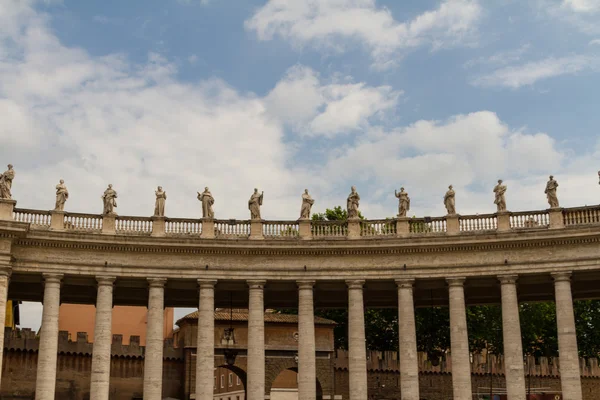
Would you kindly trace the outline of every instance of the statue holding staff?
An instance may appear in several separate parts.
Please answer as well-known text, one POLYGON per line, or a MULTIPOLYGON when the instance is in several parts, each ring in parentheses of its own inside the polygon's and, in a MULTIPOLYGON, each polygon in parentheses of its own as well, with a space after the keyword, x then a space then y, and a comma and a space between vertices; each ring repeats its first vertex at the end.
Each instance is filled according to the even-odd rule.
POLYGON ((61 179, 59 184, 57 185, 56 186, 56 198, 55 207, 54 211, 64 211, 64 206, 67 200, 69 195, 68 190, 65 184, 63 179, 61 179))
POLYGON ((495 199, 493 203, 497 205, 497 212, 502 212, 506 211, 506 205, 505 194, 507 190, 507 186, 502 184, 503 182, 502 180, 498 180, 498 184, 494 187, 493 191, 495 194, 495 199))
POLYGON ((395 191, 395 197, 399 199, 399 206, 398 217, 406 217, 408 210, 409 212, 410 206, 410 199, 407 192, 406 193, 404 187, 401 187, 400 192, 395 191))
POLYGON ((452 215, 456 214, 455 203, 455 192, 452 185, 451 185, 447 188, 449 189, 446 193, 444 197, 444 204, 447 210, 448 215, 452 215))
POLYGON ((356 190, 355 186, 351 186, 351 192, 347 199, 347 211, 348 219, 354 219, 359 218, 359 205, 360 197, 356 190))
POLYGON ((260 220, 261 218, 260 210, 260 206, 262 206, 264 192, 258 193, 258 189, 256 187, 253 193, 250 198, 248 202, 248 207, 250 211, 252 220, 260 220))
POLYGON ((163 189, 162 186, 158 186, 157 190, 155 192, 156 198, 155 205, 154 216, 163 217, 165 216, 165 206, 167 197, 166 193, 163 189))
POLYGON ((214 203, 214 199, 208 187, 206 187, 203 193, 197 192, 198 196, 197 197, 200 202, 201 200, 202 206, 203 218, 207 218, 211 219, 214 218, 214 213, 212 207, 214 203))
POLYGON ((0 175, 0 199, 12 200, 11 190, 12 186, 12 182, 15 176, 15 172, 12 164, 8 164, 8 169, 4 173, 0 175))
POLYGON ((103 215, 115 215, 114 210, 117 206, 116 200, 117 196, 117 192, 112 188, 112 184, 109 184, 107 188, 102 196, 104 209, 103 210, 103 215))
POLYGON ((305 189, 304 193, 302 195, 302 203, 300 217, 302 219, 306 219, 310 218, 310 214, 313 203, 314 205, 314 200, 309 194, 308 189, 305 189))
POLYGON ((558 208, 559 206, 559 202, 557 196, 557 192, 558 184, 556 180, 555 181, 553 175, 549 176, 549 181, 548 181, 546 186, 545 193, 547 196, 547 200, 550 206, 550 208, 558 208))

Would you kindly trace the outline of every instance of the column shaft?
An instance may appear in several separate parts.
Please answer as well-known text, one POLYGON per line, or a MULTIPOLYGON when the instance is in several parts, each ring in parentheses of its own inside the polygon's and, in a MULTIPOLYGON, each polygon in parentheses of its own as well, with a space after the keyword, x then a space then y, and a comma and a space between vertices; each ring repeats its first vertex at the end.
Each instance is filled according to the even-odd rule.
MULTIPOLYGON (((0 270, 0 322, 4 323, 6 316, 6 308, 7 298, 9 279, 9 272, 0 270)), ((1 376, 3 355, 4 341, 4 327, 3 325, 1 330, 0 328, 0 387, 1 385, 1 376)))
POLYGON ((298 350, 298 400, 316 400, 316 356, 315 335, 314 314, 313 291, 314 281, 309 281, 305 282, 298 282, 299 291, 298 324, 299 337, 298 350))
POLYGON ((112 334, 112 316, 113 294, 113 284, 116 278, 114 277, 98 277, 97 299, 95 319, 94 337, 92 361, 91 374, 90 400, 109 400, 110 376, 112 334))
POLYGON ((146 346, 144 364, 143 394, 144 400, 162 400, 162 395, 163 357, 164 335, 163 331, 164 323, 164 287, 166 279, 149 278, 149 293, 147 319, 147 323, 146 346))
POLYGON ((264 334, 264 297, 263 288, 266 281, 248 281, 249 289, 248 335, 247 384, 247 400, 264 400, 265 396, 265 357, 264 334))
POLYGON ((57 363, 58 341, 58 324, 60 301, 60 291, 62 275, 50 274, 44 274, 44 298, 43 305, 42 324, 40 330, 40 338, 38 356, 35 400, 55 400, 55 395, 56 371, 57 363))
POLYGON ((367 382, 366 349, 363 290, 364 281, 347 281, 348 289, 348 331, 349 353, 349 400, 367 400, 367 382))
POLYGON ((399 335, 399 350, 400 370, 401 400, 419 400, 419 383, 418 364, 414 308, 413 289, 414 279, 396 280, 398 288, 399 335))
POLYGON ((508 400, 526 400, 526 394, 521 330, 520 326, 519 309, 516 284, 517 276, 499 276, 501 284, 501 294, 503 333, 504 352, 505 370, 507 393, 508 400))
POLYGON ((472 395, 471 372, 469 347, 464 290, 464 278, 447 279, 449 287, 449 302, 451 337, 452 372, 453 392, 453 398, 457 400, 472 400, 472 395))
POLYGON ((570 400, 582 400, 582 392, 577 341, 571 288, 570 273, 563 273, 559 274, 552 274, 555 281, 555 296, 558 339, 560 370, 560 374, 563 397, 570 400))
POLYGON ((196 381, 195 392, 197 400, 213 400, 214 394, 213 386, 214 366, 214 339, 215 335, 214 318, 214 287, 217 281, 203 280, 199 279, 199 301, 196 363, 196 381))

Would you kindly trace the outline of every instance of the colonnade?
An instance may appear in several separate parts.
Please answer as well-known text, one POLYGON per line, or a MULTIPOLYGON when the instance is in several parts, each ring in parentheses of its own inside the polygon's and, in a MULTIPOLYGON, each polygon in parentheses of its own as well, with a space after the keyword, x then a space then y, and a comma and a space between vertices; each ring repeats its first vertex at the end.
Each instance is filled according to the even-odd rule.
MULTIPOLYGON (((570 273, 553 273, 557 317, 560 367, 563 398, 571 400, 582 400, 582 394, 570 279, 570 273)), ((36 400, 55 400, 58 335, 58 315, 62 274, 44 274, 44 298, 36 383, 36 400)), ((500 275, 506 385, 509 400, 526 400, 525 379, 517 294, 517 275, 512 275, 500 275)), ((472 389, 464 288, 465 277, 447 278, 450 310, 453 394, 455 400, 472 400, 472 389)), ((91 379, 91 400, 108 400, 111 351, 111 321, 114 277, 98 277, 95 336, 93 347, 91 379)), ((401 399, 406 400, 419 400, 419 381, 413 293, 414 279, 396 279, 398 294, 401 399)), ((148 316, 143 388, 145 400, 160 400, 162 395, 163 329, 164 290, 166 279, 149 278, 148 316)), ((265 281, 251 279, 248 283, 249 291, 247 382, 247 400, 265 400, 264 291, 265 281)), ((346 282, 348 287, 350 400, 367 400, 367 378, 363 290, 364 280, 351 280, 346 282)), ((199 313, 196 376, 196 400, 213 400, 214 336, 214 295, 216 281, 199 279, 199 313)), ((298 400, 316 400, 315 328, 314 321, 313 287, 316 281, 298 281, 299 362, 298 400)), ((10 273, 0 270, 0 320, 4 319, 10 273)), ((3 349, 0 345, 0 364, 3 349)), ((0 330, 0 344, 4 333, 0 330)))

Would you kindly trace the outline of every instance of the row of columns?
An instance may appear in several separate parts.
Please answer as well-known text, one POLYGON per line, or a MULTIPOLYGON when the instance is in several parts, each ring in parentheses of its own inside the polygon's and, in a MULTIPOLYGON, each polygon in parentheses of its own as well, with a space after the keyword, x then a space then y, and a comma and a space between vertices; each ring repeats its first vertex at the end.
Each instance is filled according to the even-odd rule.
MULTIPOLYGON (((581 400, 582 394, 570 277, 569 273, 552 274, 554 279, 562 391, 564 399, 581 400)), ((44 297, 36 382, 36 400, 54 400, 58 346, 58 322, 62 274, 44 274, 44 297)), ((526 393, 516 281, 517 275, 500 276, 506 386, 509 400, 525 400, 526 393)), ((114 277, 98 277, 95 331, 93 347, 90 400, 109 400, 113 291, 114 277)), ((464 289, 465 278, 448 278, 451 335, 453 396, 457 400, 472 400, 471 373, 464 289)), ((414 279, 398 279, 397 283, 398 295, 401 400, 419 400, 419 380, 413 293, 414 279)), ((143 389, 145 400, 160 400, 162 395, 164 292, 165 278, 149 278, 148 316, 143 389)), ((367 400, 367 379, 363 290, 364 280, 347 281, 348 291, 349 386, 350 400, 367 400)), ((265 400, 264 289, 265 281, 253 280, 247 282, 249 288, 247 383, 247 400, 265 400)), ((300 281, 298 285, 299 304, 298 309, 299 343, 298 360, 298 400, 316 400, 316 359, 313 291, 315 281, 300 281)), ((196 400, 213 400, 214 336, 214 290, 216 281, 199 279, 199 311, 197 341, 196 400)), ((0 270, 0 320, 4 320, 9 274, 0 270)), ((0 345, 0 364, 3 349, 0 345)), ((3 343, 3 329, 0 338, 3 343)))

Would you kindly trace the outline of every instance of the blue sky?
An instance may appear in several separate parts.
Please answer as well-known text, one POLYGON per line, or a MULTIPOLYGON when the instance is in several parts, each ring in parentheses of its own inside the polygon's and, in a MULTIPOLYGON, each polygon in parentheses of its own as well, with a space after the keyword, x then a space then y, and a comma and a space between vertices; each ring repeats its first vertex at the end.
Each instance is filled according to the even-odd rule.
POLYGON ((316 198, 315 211, 343 204, 352 184, 358 187, 363 215, 377 219, 394 215, 397 205, 393 192, 403 185, 410 194, 413 215, 444 215, 442 197, 449 183, 457 190, 457 211, 464 214, 494 212, 492 188, 500 177, 508 184, 507 202, 510 210, 547 208, 543 190, 549 173, 559 181, 559 199, 564 207, 599 203, 600 193, 596 172, 600 167, 600 99, 600 0, 430 0, 408 1, 374 0, 103 0, 0 0, 0 160, 14 164, 17 174, 12 190, 19 207, 50 209, 54 203, 53 187, 64 178, 71 194, 66 211, 101 213, 100 195, 110 182, 119 194, 119 215, 151 215, 156 185, 162 185, 168 193, 167 216, 198 217, 201 211, 195 193, 208 185, 216 199, 216 218, 249 218, 246 203, 254 187, 265 191, 263 214, 266 218, 297 219, 304 187, 316 198))

